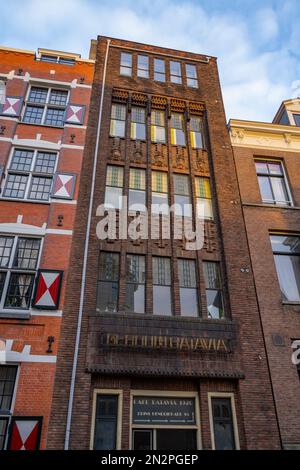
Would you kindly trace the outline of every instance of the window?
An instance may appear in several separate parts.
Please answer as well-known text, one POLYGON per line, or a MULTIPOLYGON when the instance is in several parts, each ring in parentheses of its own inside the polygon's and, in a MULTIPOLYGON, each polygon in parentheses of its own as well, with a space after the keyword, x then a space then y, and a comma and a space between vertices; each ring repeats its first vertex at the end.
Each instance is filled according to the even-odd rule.
POLYGON ((151 113, 151 141, 155 143, 165 143, 166 141, 165 124, 165 112, 163 111, 153 110, 151 113))
POLYGON ((126 110, 126 106, 121 104, 112 104, 111 114, 110 127, 110 136, 115 137, 124 137, 125 135, 126 110))
POLYGON ((154 59, 154 80, 162 82, 165 82, 165 61, 161 59, 154 59))
POLYGON ((64 127, 65 111, 68 100, 68 91, 50 88, 45 88, 32 86, 29 95, 26 105, 25 112, 23 118, 23 122, 33 124, 41 124, 58 127, 64 127))
POLYGON ((122 75, 131 77, 132 71, 132 55, 128 53, 123 53, 122 51, 121 55, 120 70, 120 74, 122 75))
POLYGON ((131 139, 138 140, 145 140, 146 138, 146 112, 144 108, 136 107, 132 107, 131 112, 131 139))
POLYGON ((170 79, 172 83, 180 84, 182 83, 181 68, 181 64, 180 62, 170 61, 170 79))
POLYGON ((288 301, 300 301, 300 236, 284 235, 271 235, 270 239, 274 256, 275 263, 283 300, 288 301))
POLYGON ((94 443, 94 450, 116 450, 117 434, 118 403, 118 395, 97 395, 96 408, 95 426, 94 443))
POLYGON ((12 410, 12 403, 15 386, 17 371, 17 366, 0 365, 0 450, 4 449, 8 428, 9 420, 12 410))
POLYGON ((128 206, 129 210, 136 211, 145 212, 146 208, 146 183, 145 179, 146 173, 144 169, 134 168, 130 168, 129 181, 129 189, 128 206))
POLYGON ((170 259, 163 257, 152 257, 153 269, 153 313, 159 315, 172 315, 171 290, 171 274, 170 259))
POLYGON ((137 76, 143 78, 149 78, 149 60, 148 56, 140 55, 138 55, 137 66, 137 76))
POLYGON ((204 273, 206 290, 206 296, 208 311, 208 317, 212 319, 219 319, 224 318, 223 296, 222 295, 221 281, 219 264, 216 262, 203 262, 204 273))
POLYGON ((145 257, 142 255, 127 255, 126 260, 126 303, 125 310, 137 313, 145 313, 145 257))
POLYGON ((198 310, 198 303, 197 284, 196 269, 195 260, 179 259, 178 261, 179 281, 180 291, 180 295, 181 315, 184 316, 197 317, 199 313, 198 310))
POLYGON ((209 220, 213 220, 212 200, 210 184, 209 178, 203 177, 195 177, 195 183, 196 197, 198 216, 203 214, 205 219, 209 220))
POLYGON ((195 65, 187 64, 186 65, 186 70, 187 86, 195 88, 198 88, 198 83, 196 67, 195 65))
POLYGON ((30 306, 31 299, 35 276, 38 263, 40 248, 40 239, 32 238, 0 235, 0 310, 4 308, 22 309, 27 310, 30 306))
POLYGON ((192 116, 190 119, 190 135, 191 145, 193 149, 201 149, 205 146, 203 146, 202 127, 202 121, 200 117, 192 116))
POLYGON ((295 123, 296 126, 300 126, 300 114, 293 114, 293 116, 295 123))
POLYGON ((119 277, 119 253, 101 252, 100 255, 99 278, 98 282, 97 299, 97 309, 101 311, 111 311, 116 312, 118 307, 119 277))
POLYGON ((232 399, 223 397, 211 397, 211 403, 213 424, 214 442, 214 448, 217 450, 236 450, 235 440, 232 411, 231 400, 232 399))
POLYGON ((286 111, 286 109, 282 114, 279 121, 279 124, 284 125, 290 125, 289 117, 286 111))
POLYGON ((107 168, 106 182, 105 195, 105 199, 104 203, 106 208, 111 209, 121 209, 122 207, 123 178, 123 167, 118 166, 114 166, 108 165, 107 168))
POLYGON ((73 58, 61 57, 49 55, 42 54, 40 60, 40 61, 52 63, 57 63, 67 65, 75 65, 75 59, 73 58))
POLYGON ((4 104, 5 103, 6 93, 6 86, 5 81, 0 79, 0 104, 4 104))
POLYGON ((175 215, 187 217, 192 217, 192 210, 190 194, 190 180, 188 175, 173 174, 174 184, 174 193, 175 211, 175 215))
POLYGON ((176 145, 185 146, 185 134, 183 128, 184 130, 184 121, 183 114, 177 113, 172 113, 171 116, 171 143, 172 145, 176 145))
POLYGON ((167 214, 169 213, 168 200, 168 177, 167 173, 163 172, 156 171, 152 171, 152 213, 158 213, 167 214))
POLYGON ((267 161, 256 161, 255 163, 262 200, 263 202, 272 204, 287 205, 292 205, 291 197, 288 190, 286 181, 283 169, 281 162, 267 161))
POLYGON ((14 149, 7 176, 3 193, 3 197, 10 198, 29 199, 43 201, 48 201, 50 197, 51 188, 56 165, 57 154, 44 151, 21 149, 14 149))

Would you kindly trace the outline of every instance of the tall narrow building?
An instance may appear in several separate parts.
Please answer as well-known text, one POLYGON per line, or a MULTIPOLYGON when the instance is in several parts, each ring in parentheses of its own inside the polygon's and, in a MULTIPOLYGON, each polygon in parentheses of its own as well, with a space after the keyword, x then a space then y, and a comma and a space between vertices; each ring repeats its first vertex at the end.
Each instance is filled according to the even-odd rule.
POLYGON ((77 206, 78 190, 94 66, 94 60, 83 59, 77 54, 41 49, 36 52, 0 47, 0 273, 0 449, 30 449, 45 448, 47 435, 61 323, 64 312, 64 304, 74 220, 77 206))
POLYGON ((300 222, 299 218, 300 198, 299 174, 300 170, 300 99, 292 99, 282 103, 272 123, 235 120, 231 120, 229 124, 250 252, 269 363, 282 441, 284 449, 300 449, 300 333, 300 222))
POLYGON ((281 444, 242 210, 231 145, 226 124, 216 58, 198 54, 103 37, 91 43, 96 58, 94 79, 71 257, 72 269, 68 277, 47 448, 84 449, 169 449, 173 450, 214 449, 279 449, 281 444), (204 215, 204 222, 199 224, 196 243, 192 243, 191 231, 197 222, 198 206, 204 215), (170 214, 168 207, 174 204, 176 208, 170 214), (180 228, 180 222, 185 222, 187 229, 180 228))

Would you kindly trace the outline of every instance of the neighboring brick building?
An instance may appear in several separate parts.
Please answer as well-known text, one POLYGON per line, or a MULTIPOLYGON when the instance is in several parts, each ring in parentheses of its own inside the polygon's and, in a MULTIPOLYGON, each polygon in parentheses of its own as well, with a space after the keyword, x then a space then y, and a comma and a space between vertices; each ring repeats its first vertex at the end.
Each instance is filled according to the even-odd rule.
MULTIPOLYGON (((277 449, 281 447, 242 210, 232 151, 227 130, 216 61, 213 57, 103 37, 91 43, 96 62, 84 162, 81 176, 71 259, 72 269, 68 277, 47 448, 189 449, 205 448, 277 449), (102 202, 117 208, 120 194, 129 195, 129 204, 160 202, 179 203, 192 202, 194 216, 196 200, 205 206, 205 232, 203 248, 196 251, 186 250, 186 239, 165 239, 161 231, 157 239, 115 239, 99 240, 96 234, 104 215, 96 209, 102 202)), ((121 211, 117 219, 121 224, 121 211)))
POLYGON ((45 449, 61 323, 64 307, 65 289, 69 267, 70 252, 85 138, 88 111, 95 61, 82 59, 81 55, 41 49, 36 52, 0 47, 0 54, 0 239, 0 448, 35 448, 39 446, 45 449))
POLYGON ((295 340, 300 340, 300 218, 300 187, 299 183, 300 163, 300 99, 295 99, 283 102, 272 124, 259 122, 231 120, 229 124, 240 191, 255 283, 274 393, 282 440, 284 448, 300 448, 300 391, 299 374, 300 366, 292 362, 292 345, 295 340))

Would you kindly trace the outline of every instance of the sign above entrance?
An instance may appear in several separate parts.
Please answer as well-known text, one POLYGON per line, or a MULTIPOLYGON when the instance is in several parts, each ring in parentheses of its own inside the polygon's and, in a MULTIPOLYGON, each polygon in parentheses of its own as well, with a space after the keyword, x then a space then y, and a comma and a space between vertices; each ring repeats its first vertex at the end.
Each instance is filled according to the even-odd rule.
POLYGON ((195 416, 195 399, 188 397, 158 397, 138 396, 134 396, 133 400, 132 423, 136 425, 196 425, 195 416))

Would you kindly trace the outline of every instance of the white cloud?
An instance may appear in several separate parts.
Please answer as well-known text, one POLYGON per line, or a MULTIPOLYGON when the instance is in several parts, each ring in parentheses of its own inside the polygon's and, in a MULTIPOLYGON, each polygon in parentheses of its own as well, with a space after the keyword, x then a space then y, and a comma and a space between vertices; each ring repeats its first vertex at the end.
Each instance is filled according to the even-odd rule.
POLYGON ((299 44, 300 35, 297 20, 293 28, 290 24, 282 24, 282 10, 297 18, 293 5, 297 7, 297 2, 292 0, 281 1, 278 9, 258 3, 253 2, 254 7, 252 15, 242 8, 219 10, 213 8, 205 9, 204 3, 193 0, 177 1, 142 0, 138 2, 131 0, 124 1, 66 0, 29 0, 25 1, 15 0, 6 4, 6 8, 1 12, 2 18, 1 23, 7 26, 1 33, 7 45, 32 49, 39 47, 47 47, 79 52, 87 57, 90 39, 100 34, 202 53, 216 55, 218 59, 226 111, 228 117, 271 120, 282 100, 289 98, 292 92, 291 83, 300 77, 299 59, 290 52, 299 44), (284 43, 280 41, 281 27, 284 28, 284 43))

